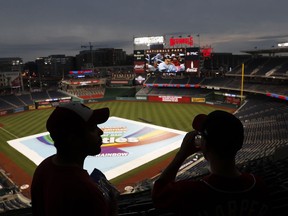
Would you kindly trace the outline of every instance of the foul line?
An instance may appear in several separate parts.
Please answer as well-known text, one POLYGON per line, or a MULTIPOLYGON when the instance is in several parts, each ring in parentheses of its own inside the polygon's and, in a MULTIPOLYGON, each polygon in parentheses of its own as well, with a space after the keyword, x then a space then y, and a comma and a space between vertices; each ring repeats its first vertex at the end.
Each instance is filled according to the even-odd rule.
POLYGON ((1 129, 5 132, 15 137, 15 138, 19 138, 19 137, 13 134, 2 127, 0 127, 0 129, 1 129))

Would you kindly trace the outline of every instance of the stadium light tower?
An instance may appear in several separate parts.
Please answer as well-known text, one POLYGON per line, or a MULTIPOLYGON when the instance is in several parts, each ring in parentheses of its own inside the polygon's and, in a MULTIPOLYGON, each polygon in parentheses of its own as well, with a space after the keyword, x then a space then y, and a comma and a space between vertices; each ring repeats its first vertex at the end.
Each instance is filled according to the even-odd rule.
POLYGON ((198 38, 199 49, 201 49, 200 44, 200 34, 199 33, 196 35, 198 38))
POLYGON ((92 53, 93 46, 91 42, 89 42, 89 46, 85 45, 81 45, 81 48, 88 48, 89 47, 91 57, 91 61, 92 67, 94 70, 93 56, 93 51, 92 53))

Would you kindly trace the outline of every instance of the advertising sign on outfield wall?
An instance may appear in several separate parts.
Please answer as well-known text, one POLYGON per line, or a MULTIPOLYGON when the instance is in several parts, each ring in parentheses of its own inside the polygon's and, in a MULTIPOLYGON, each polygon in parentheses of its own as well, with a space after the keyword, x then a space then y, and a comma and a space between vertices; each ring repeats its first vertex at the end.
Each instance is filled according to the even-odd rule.
POLYGON ((28 108, 28 110, 34 110, 35 109, 35 105, 29 105, 28 108))
POLYGON ((5 111, 0 111, 0 116, 3 116, 7 114, 7 113, 6 109, 5 111))
POLYGON ((152 101, 165 102, 174 102, 179 103, 177 102, 182 103, 190 103, 191 101, 190 97, 176 96, 148 96, 148 101, 152 101))
POLYGON ((136 99, 139 100, 145 100, 146 102, 147 98, 146 96, 136 96, 136 99))
POLYGON ((205 103, 206 99, 205 101, 205 98, 191 98, 191 102, 194 102, 205 103))

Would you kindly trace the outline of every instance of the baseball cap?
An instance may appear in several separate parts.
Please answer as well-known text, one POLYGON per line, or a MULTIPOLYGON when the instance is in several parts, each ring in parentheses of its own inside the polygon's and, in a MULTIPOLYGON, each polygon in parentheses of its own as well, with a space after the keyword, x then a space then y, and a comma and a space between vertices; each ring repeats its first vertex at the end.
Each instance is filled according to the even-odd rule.
POLYGON ((83 104, 78 102, 70 102, 68 103, 64 103, 57 106, 47 120, 46 125, 47 130, 51 133, 57 133, 62 132, 83 130, 83 128, 92 127, 98 124, 104 123, 108 120, 109 116, 109 108, 105 107, 105 108, 96 109, 94 110, 83 104))
POLYGON ((193 128, 201 133, 208 142, 208 146, 209 145, 216 150, 222 151, 235 152, 239 150, 242 146, 244 138, 244 129, 241 121, 234 115, 228 112, 220 110, 215 110, 207 115, 203 114, 200 114, 195 117, 192 124, 193 128))

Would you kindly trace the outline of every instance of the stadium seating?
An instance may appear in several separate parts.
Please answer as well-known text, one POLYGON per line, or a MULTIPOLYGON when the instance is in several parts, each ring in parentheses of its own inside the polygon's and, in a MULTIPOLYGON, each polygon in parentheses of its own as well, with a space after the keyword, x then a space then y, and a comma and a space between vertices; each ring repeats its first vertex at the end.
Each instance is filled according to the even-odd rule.
POLYGON ((139 96, 158 95, 168 95, 183 96, 187 96, 194 97, 192 96, 199 97, 205 97, 211 92, 210 90, 191 88, 172 88, 168 87, 164 88, 148 87, 144 87, 146 88, 143 88, 135 94, 137 95, 135 96, 139 96))
POLYGON ((155 82, 156 78, 155 76, 149 76, 145 82, 147 84, 153 84, 155 82))
MULTIPOLYGON (((269 186, 270 191, 272 191, 270 199, 272 207, 272 215, 279 216, 286 215, 288 208, 288 179, 287 175, 288 169, 288 137, 287 133, 288 129, 288 105, 275 99, 261 96, 256 96, 251 98, 235 115, 241 119, 245 128, 245 139, 243 149, 237 154, 237 165, 240 170, 254 173, 262 177, 269 186)), ((138 192, 132 195, 121 195, 119 208, 122 215, 173 215, 173 212, 164 212, 154 208, 151 205, 151 200, 149 200, 149 196, 142 192, 140 192, 138 197, 138 192), (129 196, 129 202, 126 200, 129 196)), ((207 162, 202 157, 200 153, 195 161, 193 157, 186 160, 184 164, 185 169, 178 173, 177 179, 186 179, 188 178, 197 179, 208 174, 208 169, 207 162)))
POLYGON ((2 96, 1 99, 4 100, 13 106, 13 107, 17 107, 22 106, 24 105, 22 101, 15 95, 4 95, 6 96, 2 96))
MULTIPOLYGON (((248 76, 252 76, 257 77, 257 76, 272 77, 272 76, 283 77, 287 76, 288 66, 288 61, 287 57, 273 57, 264 56, 260 57, 255 57, 250 59, 244 63, 245 67, 244 74, 248 76)), ((242 72, 242 68, 240 64, 238 67, 236 67, 232 70, 227 73, 228 74, 240 75, 242 72)))
MULTIPOLYGON (((243 148, 239 151, 236 160, 240 170, 252 172, 263 177, 272 192, 271 200, 273 215, 278 216, 285 215, 288 209, 288 180, 287 176, 288 168, 288 154, 287 150, 288 142, 288 101, 280 100, 262 95, 256 95, 252 94, 247 96, 246 104, 239 108, 235 114, 242 122, 245 128, 245 139, 243 148)), ((122 194, 119 199, 119 215, 125 216, 132 215, 146 215, 150 216, 159 215, 173 215, 173 212, 165 212, 154 208, 151 199, 151 189, 154 179, 139 182, 133 193, 127 194, 122 194)), ((17 194, 19 192, 13 187, 16 185, 5 185, 6 179, 0 179, 0 185, 4 185, 0 192, 0 213, 4 215, 31 215, 31 205, 22 201, 17 194), (2 199, 8 194, 8 198, 2 199)), ((154 83, 163 83, 167 82, 175 84, 194 83, 199 83, 204 86, 216 86, 229 89, 239 89, 240 83, 240 77, 221 77, 214 79, 207 78, 181 79, 169 79, 149 77, 147 81, 154 83)), ((23 104, 28 105, 36 99, 51 98, 58 97, 67 95, 57 92, 47 91, 49 92, 28 94, 24 95, 0 97, 0 110, 9 107, 15 108, 23 104)), ((206 97, 211 91, 207 89, 186 88, 164 88, 146 87, 137 92, 136 96, 161 95, 181 95, 206 97)), ((202 155, 198 154, 191 157, 185 161, 183 170, 177 175, 177 179, 185 179, 190 178, 197 179, 208 174, 208 166, 202 155)), ((245 84, 245 89, 252 92, 264 92, 268 89, 275 93, 282 92, 288 96, 288 90, 282 86, 259 83, 252 81, 245 84)), ((260 61, 252 64, 250 74, 254 72, 258 66, 266 61, 260 61)), ((86 95, 85 89, 79 89, 81 95, 86 95)), ((288 65, 283 62, 282 67, 286 66, 286 70, 288 65)), ((283 71, 279 69, 278 73, 287 73, 283 71)), ((259 68, 258 73, 263 74, 259 68)), ((104 94, 101 89, 98 90, 104 94)))
POLYGON ((17 94, 1 95, 0 98, 0 110, 6 110, 13 109, 26 106, 33 105, 35 100, 43 100, 57 98, 69 97, 70 95, 64 93, 59 91, 53 90, 48 91, 34 92, 29 93, 17 94))
MULTIPOLYGON (((238 165, 239 169, 246 172, 251 172, 263 178, 271 192, 270 202, 272 207, 272 216, 285 216, 287 212, 288 208, 288 184, 287 186, 288 179, 287 175, 288 169, 288 157, 278 159, 277 157, 269 156, 271 157, 266 157, 249 161, 238 165)), ((119 206, 118 215, 123 216, 139 216, 137 215, 148 216, 171 216, 175 214, 173 212, 165 211, 154 208, 151 198, 151 190, 147 190, 139 192, 128 194, 124 194, 120 196, 119 201, 119 206)), ((11 215, 24 216, 32 215, 31 211, 31 207, 23 207, 25 208, 7 211, 1 214, 6 216, 11 215)), ((208 171, 200 173, 192 173, 183 178, 191 177, 195 179, 199 178, 206 175, 208 171)), ((199 170, 204 169, 202 168, 203 164, 198 167, 199 170)), ((10 202, 8 205, 12 205, 10 202)))
MULTIPOLYGON (((238 165, 239 169, 246 172, 251 172, 257 175, 262 177, 268 186, 268 188, 271 192, 270 202, 271 204, 271 211, 273 216, 282 216, 286 215, 288 208, 288 189, 287 184, 288 178, 286 174, 288 171, 288 158, 280 159, 278 160, 272 157, 264 157, 266 158, 257 159, 238 165)), ((163 216, 174 215, 173 212, 165 211, 154 208, 152 202, 150 195, 152 191, 146 191, 133 194, 121 195, 119 202, 119 215, 125 216, 132 215, 145 215, 149 216, 158 215, 163 216)), ((205 173, 192 178, 196 179, 205 176, 207 172, 205 173)))
POLYGON ((28 95, 27 93, 25 94, 17 95, 17 96, 19 99, 20 100, 25 104, 23 105, 32 105, 34 103, 30 93, 28 95))
POLYGON ((33 102, 30 94, 26 94, 18 95, 8 94, 10 95, 4 95, 0 96, 0 110, 6 110, 15 108, 20 107, 21 107, 33 104, 33 102))
POLYGON ((38 92, 31 92, 32 99, 35 100, 44 100, 48 98, 49 98, 49 97, 46 91, 40 91, 38 92))
POLYGON ((105 88, 103 88, 99 86, 100 87, 90 87, 82 88, 84 87, 78 88, 73 88, 67 89, 67 93, 71 95, 73 95, 77 97, 85 99, 96 98, 102 98, 104 96, 105 92, 105 88))
POLYGON ((20 193, 19 192, 18 186, 14 184, 12 180, 6 175, 5 171, 1 170, 0 171, 0 214, 2 215, 3 213, 7 214, 13 211, 13 210, 20 209, 22 212, 22 209, 26 208, 31 209, 31 207, 30 200, 25 197, 20 193))
POLYGON ((288 62, 286 62, 284 63, 278 67, 276 67, 274 72, 273 75, 273 76, 277 76, 282 77, 285 75, 287 75, 288 67, 288 62))
POLYGON ((8 103, 8 102, 1 98, 0 99, 0 110, 6 110, 10 109, 14 107, 13 104, 8 103))
POLYGON ((58 98, 63 98, 68 96, 70 96, 60 91, 50 90, 51 91, 47 91, 47 93, 49 97, 50 98, 52 99, 55 98, 53 99, 58 98))

